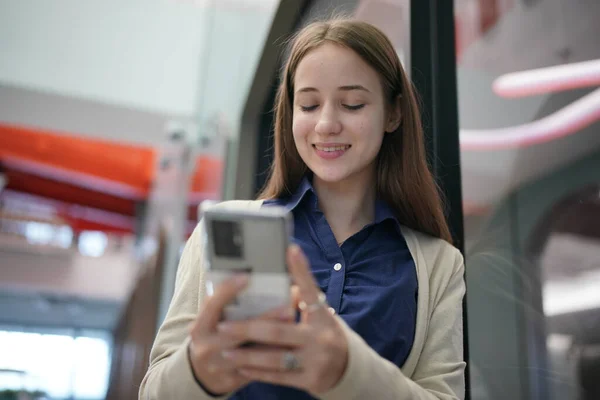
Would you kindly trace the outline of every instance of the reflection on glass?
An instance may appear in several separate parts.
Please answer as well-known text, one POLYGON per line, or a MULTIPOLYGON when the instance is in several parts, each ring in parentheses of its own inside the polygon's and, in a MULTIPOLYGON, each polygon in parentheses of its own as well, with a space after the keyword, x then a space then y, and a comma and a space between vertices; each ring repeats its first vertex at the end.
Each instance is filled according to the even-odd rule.
POLYGON ((473 399, 599 399, 600 391, 597 381, 600 363, 600 90, 600 24, 600 1, 547 0, 531 2, 511 0, 455 0, 458 88, 459 97, 461 162, 466 236, 470 364, 473 399))
MULTIPOLYGON (((261 0, 228 2, 212 0, 206 2, 206 17, 204 37, 205 43, 200 63, 199 95, 196 108, 199 131, 202 147, 202 151, 220 160, 226 158, 227 170, 236 171, 237 157, 236 148, 242 116, 249 92, 275 12, 279 6, 280 0, 261 0), (229 150, 226 144, 232 144, 229 150)), ((226 186, 222 189, 226 198, 233 196, 234 188, 226 186)), ((225 177, 224 183, 231 186, 232 179, 225 177)))
POLYGON ((410 0, 376 1, 362 0, 358 2, 354 15, 356 18, 374 24, 388 36, 397 52, 404 68, 406 72, 410 73, 410 0))

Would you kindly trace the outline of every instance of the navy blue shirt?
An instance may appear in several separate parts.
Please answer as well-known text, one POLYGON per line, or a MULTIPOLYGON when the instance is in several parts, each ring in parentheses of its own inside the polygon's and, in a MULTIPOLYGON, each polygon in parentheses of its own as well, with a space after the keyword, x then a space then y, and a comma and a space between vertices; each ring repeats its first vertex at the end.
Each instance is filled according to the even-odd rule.
MULTIPOLYGON (((327 297, 327 301, 352 329, 360 335, 377 353, 400 367, 404 364, 412 347, 415 333, 417 300, 417 280, 415 264, 400 230, 399 223, 392 211, 385 203, 377 201, 375 211, 375 221, 352 236, 339 246, 324 215, 319 209, 316 195, 308 178, 304 178, 293 197, 264 201, 263 206, 277 205, 287 207, 294 215, 294 239, 301 247, 310 261, 313 272, 318 284, 327 297)), ((291 388, 261 383, 251 383, 236 393, 232 398, 238 400, 273 400, 277 399, 296 400, 314 399, 305 392, 291 388)))

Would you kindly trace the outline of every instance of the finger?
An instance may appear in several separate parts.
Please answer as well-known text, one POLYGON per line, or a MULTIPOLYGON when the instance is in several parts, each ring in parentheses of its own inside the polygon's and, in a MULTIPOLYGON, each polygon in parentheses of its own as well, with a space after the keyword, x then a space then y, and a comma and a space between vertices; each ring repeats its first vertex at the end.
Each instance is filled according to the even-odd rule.
POLYGON ((203 348, 203 353, 208 354, 219 353, 223 350, 237 347, 244 343, 243 341, 233 336, 217 335, 207 335, 199 334, 195 332, 190 333, 191 339, 191 344, 196 348, 203 348))
MULTIPOLYGON (((297 302, 294 307, 288 305, 279 307, 264 313, 255 318, 261 320, 273 320, 287 322, 291 322, 295 320, 296 316, 297 302)), ((238 340, 234 340, 230 338, 222 340, 223 347, 234 347, 240 344, 238 340)), ((197 324, 193 323, 190 328, 190 333, 192 337, 201 336, 203 332, 198 332, 200 331, 194 329, 197 324)))
POLYGON ((193 326, 192 331, 196 334, 205 334, 213 331, 221 318, 222 312, 226 305, 233 301, 237 294, 248 284, 249 276, 240 274, 232 277, 221 283, 215 290, 213 295, 207 298, 203 305, 202 309, 193 326))
MULTIPOLYGON (((314 278, 308 261, 299 246, 292 244, 288 250, 288 263, 290 271, 299 293, 298 298, 307 305, 318 305, 321 301, 320 296, 324 296, 323 295, 314 278)), ((311 308, 311 318, 322 316, 331 316, 324 303, 322 307, 311 308)), ((305 319, 307 313, 303 313, 303 319, 305 319)))
POLYGON ((294 283, 297 287, 303 300, 309 302, 317 300, 320 290, 318 287, 311 270, 307 259, 298 245, 293 244, 289 246, 287 254, 287 260, 291 276, 292 276, 294 283))
POLYGON ((220 323, 217 328, 219 332, 236 339, 242 340, 244 342, 250 342, 270 345, 290 347, 296 347, 301 346, 309 340, 309 335, 308 328, 305 326, 268 320, 251 320, 247 321, 232 321, 220 323))
POLYGON ((222 357, 222 352, 233 348, 221 347, 221 341, 216 341, 214 337, 203 338, 202 343, 196 343, 192 340, 189 345, 189 353, 190 361, 197 373, 202 373, 199 371, 205 371, 210 374, 216 374, 226 372, 231 372, 235 369, 232 363, 222 357))
POLYGON ((308 316, 309 312, 304 312, 307 305, 306 301, 302 300, 300 289, 296 284, 291 287, 291 294, 292 302, 294 309, 301 312, 300 317, 300 321, 304 322, 308 322, 308 316))
MULTIPOLYGON (((285 355, 289 350, 278 348, 274 348, 271 346, 260 346, 249 349, 237 349, 224 351, 222 354, 224 359, 228 360, 237 368, 256 368, 264 370, 269 370, 285 372, 285 355)), ((302 366, 302 360, 299 360, 302 366)), ((297 373, 298 371, 293 371, 297 373)))
POLYGON ((264 320, 270 320, 287 321, 289 322, 295 320, 295 312, 296 308, 289 305, 278 307, 265 313, 260 315, 255 319, 264 320))
POLYGON ((300 290, 298 286, 294 284, 291 288, 291 292, 292 306, 294 310, 298 310, 299 302, 301 301, 300 296, 300 290))
POLYGON ((209 373, 214 374, 231 373, 235 371, 236 367, 234 363, 230 360, 223 357, 223 351, 229 351, 232 349, 228 349, 213 353, 204 361, 203 365, 209 373))
POLYGON ((193 356, 201 358, 203 362, 215 356, 216 355, 220 357, 223 351, 236 348, 243 344, 243 341, 235 337, 222 335, 202 336, 200 341, 193 337, 190 344, 193 356))

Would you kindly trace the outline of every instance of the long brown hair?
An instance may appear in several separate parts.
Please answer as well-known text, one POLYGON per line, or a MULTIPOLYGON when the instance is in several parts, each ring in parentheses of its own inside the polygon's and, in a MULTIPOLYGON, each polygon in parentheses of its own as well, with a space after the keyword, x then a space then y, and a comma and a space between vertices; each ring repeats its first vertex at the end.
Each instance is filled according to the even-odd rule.
POLYGON ((419 108, 414 89, 403 68, 396 52, 386 35, 373 25, 361 21, 349 19, 333 19, 327 21, 315 22, 300 30, 292 40, 288 59, 282 72, 281 80, 275 102, 274 145, 274 159, 268 181, 258 198, 266 199, 284 197, 291 195, 309 170, 296 149, 292 131, 294 80, 296 70, 300 62, 307 53, 327 42, 344 46, 354 51, 380 75, 384 94, 391 108, 399 100, 402 121, 396 131, 385 134, 377 160, 377 195, 391 206, 402 224, 408 227, 451 242, 452 238, 445 218, 439 190, 427 163, 423 131, 419 108))

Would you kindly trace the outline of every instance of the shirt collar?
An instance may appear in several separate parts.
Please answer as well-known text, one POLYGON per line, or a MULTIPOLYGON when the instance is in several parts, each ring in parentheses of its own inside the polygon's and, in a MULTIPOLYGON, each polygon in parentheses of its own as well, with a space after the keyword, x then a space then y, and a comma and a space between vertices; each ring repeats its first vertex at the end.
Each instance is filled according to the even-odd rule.
POLYGON ((302 201, 308 194, 312 194, 315 209, 317 205, 316 195, 312 186, 312 184, 307 176, 305 176, 300 183, 297 188, 293 195, 288 198, 283 205, 288 211, 294 210, 302 201))
MULTIPOLYGON (((318 207, 316 194, 312 185, 312 183, 309 177, 305 176, 300 183, 293 195, 288 198, 282 205, 289 211, 293 210, 307 197, 309 197, 310 205, 313 210, 317 210, 318 207)), ((375 206, 375 218, 374 223, 377 224, 389 219, 394 220, 399 227, 400 224, 392 208, 382 199, 377 199, 375 206)))
POLYGON ((377 198, 375 206, 375 219, 374 223, 377 224, 389 219, 394 220, 399 227, 400 224, 392 208, 384 201, 377 198))

